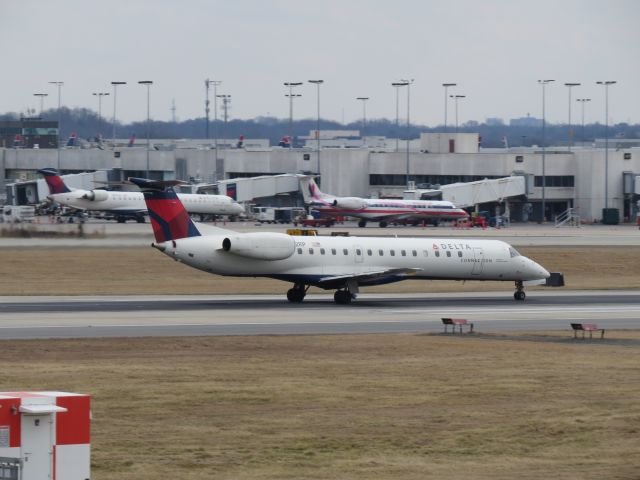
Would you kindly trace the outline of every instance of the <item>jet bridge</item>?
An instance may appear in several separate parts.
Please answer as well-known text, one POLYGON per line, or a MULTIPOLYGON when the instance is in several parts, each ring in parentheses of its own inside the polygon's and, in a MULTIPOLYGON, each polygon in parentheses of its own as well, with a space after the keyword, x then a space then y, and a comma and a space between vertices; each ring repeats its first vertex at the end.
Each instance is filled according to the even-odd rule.
POLYGON ((530 192, 529 177, 522 175, 516 175, 497 179, 488 179, 465 183, 456 183, 447 185, 443 185, 436 189, 422 189, 408 190, 404 192, 404 199, 420 199, 439 198, 453 203, 458 207, 465 208, 484 203, 501 202, 509 198, 526 195, 530 192))
POLYGON ((218 182, 218 193, 222 195, 226 195, 234 199, 239 202, 251 202, 259 198, 268 198, 272 199, 292 193, 296 194, 299 190, 299 180, 297 175, 293 174, 279 174, 281 175, 251 177, 222 180, 218 182))

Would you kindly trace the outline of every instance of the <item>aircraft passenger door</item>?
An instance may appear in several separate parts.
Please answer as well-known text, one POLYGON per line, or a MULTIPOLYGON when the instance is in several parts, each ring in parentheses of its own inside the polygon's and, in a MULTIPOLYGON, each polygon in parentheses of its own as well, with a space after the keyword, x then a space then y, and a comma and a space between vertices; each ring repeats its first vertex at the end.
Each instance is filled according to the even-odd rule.
POLYGON ((479 275, 482 273, 484 262, 484 250, 480 247, 474 247, 473 250, 474 258, 473 267, 471 273, 473 275, 479 275))
POLYGON ((362 246, 358 245, 357 244, 354 248, 354 257, 355 263, 362 263, 364 258, 364 252, 362 246))

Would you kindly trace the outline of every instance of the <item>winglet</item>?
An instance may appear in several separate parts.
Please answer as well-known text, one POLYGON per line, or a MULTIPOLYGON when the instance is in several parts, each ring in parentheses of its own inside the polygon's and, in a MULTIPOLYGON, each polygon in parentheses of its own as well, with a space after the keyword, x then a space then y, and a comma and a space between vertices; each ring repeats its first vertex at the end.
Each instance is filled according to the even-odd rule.
POLYGON ((131 177, 127 180, 140 188, 144 196, 155 237, 158 243, 190 237, 201 236, 201 234, 195 225, 172 187, 184 182, 174 180, 170 181, 158 181, 140 178, 131 177))
POLYGON ((57 169, 48 167, 37 171, 42 174, 48 186, 50 194, 66 193, 71 191, 66 185, 63 180, 59 175, 57 169))

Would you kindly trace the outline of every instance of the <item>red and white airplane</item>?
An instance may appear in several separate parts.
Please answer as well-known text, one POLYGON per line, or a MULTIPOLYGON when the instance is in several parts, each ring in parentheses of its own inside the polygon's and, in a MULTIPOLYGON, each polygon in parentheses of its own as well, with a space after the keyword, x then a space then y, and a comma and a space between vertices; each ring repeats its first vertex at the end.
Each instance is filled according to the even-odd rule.
POLYGON ((362 287, 396 282, 411 279, 487 280, 515 282, 516 290, 514 299, 525 300, 524 284, 528 282, 552 285, 547 279, 551 278, 560 287, 561 274, 551 275, 547 270, 532 260, 521 255, 507 243, 495 240, 473 239, 299 236, 270 232, 240 233, 193 222, 171 186, 181 183, 176 181, 162 182, 138 178, 129 178, 143 191, 155 237, 154 247, 173 259, 205 272, 226 276, 251 277, 269 277, 294 284, 287 292, 287 299, 293 303, 302 302, 309 286, 335 291, 334 302, 341 304, 350 303, 362 287))
MULTIPOLYGON (((140 222, 144 222, 144 216, 147 212, 143 195, 139 192, 119 191, 71 189, 67 186, 54 168, 45 168, 37 171, 43 175, 51 193, 46 197, 55 202, 81 210, 110 212, 120 222, 124 222, 128 218, 133 218, 140 222)), ((244 213, 244 207, 226 195, 178 194, 189 213, 213 215, 236 215, 244 213)))
POLYGON ((465 210, 456 207, 453 203, 446 201, 385 199, 368 199, 357 197, 337 197, 321 192, 313 177, 300 175, 300 184, 305 203, 315 210, 319 211, 322 216, 347 216, 356 217, 361 219, 358 223, 358 227, 365 227, 368 221, 378 221, 380 227, 386 227, 391 221, 408 221, 418 223, 425 221, 436 224, 442 220, 459 220, 470 216, 465 210))

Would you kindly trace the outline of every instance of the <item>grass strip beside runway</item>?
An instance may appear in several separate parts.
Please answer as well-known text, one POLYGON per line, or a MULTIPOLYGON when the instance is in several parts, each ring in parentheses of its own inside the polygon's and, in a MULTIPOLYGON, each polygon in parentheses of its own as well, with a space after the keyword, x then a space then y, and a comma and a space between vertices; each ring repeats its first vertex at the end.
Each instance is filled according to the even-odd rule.
MULTIPOLYGON (((333 336, 288 336, 99 339, 0 342, 0 390, 66 390, 93 394, 93 478, 103 480, 175 478, 186 479, 323 479, 372 478, 383 479, 534 478, 591 479, 602 478, 636 478, 640 467, 640 349, 583 342, 562 343, 435 335, 339 335, 333 336)), ((637 333, 606 332, 609 338, 639 338, 637 333)), ((570 331, 547 335, 573 335, 570 331)))

